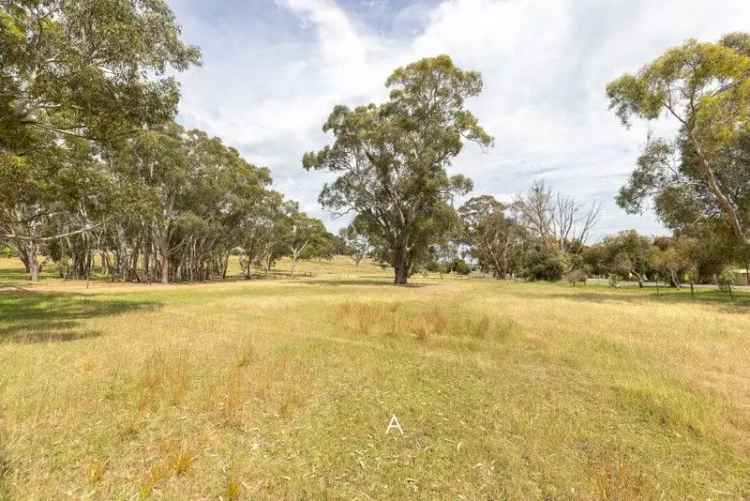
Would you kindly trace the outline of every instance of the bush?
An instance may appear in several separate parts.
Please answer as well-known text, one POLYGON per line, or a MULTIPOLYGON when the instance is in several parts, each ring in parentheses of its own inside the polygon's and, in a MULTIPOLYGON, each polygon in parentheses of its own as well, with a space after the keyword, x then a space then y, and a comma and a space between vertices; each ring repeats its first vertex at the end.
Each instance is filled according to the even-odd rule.
POLYGON ((436 273, 440 272, 442 271, 441 266, 438 262, 434 260, 430 260, 425 264, 424 269, 429 272, 436 273))
POLYGON ((459 259, 454 262, 452 267, 454 272, 461 275, 467 275, 471 273, 471 268, 463 259, 459 259))
POLYGON ((719 275, 718 280, 718 285, 720 290, 726 292, 731 292, 735 284, 735 276, 734 272, 729 269, 726 269, 719 275))
POLYGON ((533 281, 538 280, 557 281, 562 278, 564 267, 559 251, 555 249, 547 249, 540 247, 529 252, 526 262, 525 278, 533 281))
POLYGON ((587 274, 582 270, 573 270, 566 274, 565 279, 574 287, 579 281, 585 285, 587 278, 587 274))
POLYGON ((619 287, 619 276, 616 274, 609 274, 608 279, 609 288, 610 287, 615 288, 619 287))

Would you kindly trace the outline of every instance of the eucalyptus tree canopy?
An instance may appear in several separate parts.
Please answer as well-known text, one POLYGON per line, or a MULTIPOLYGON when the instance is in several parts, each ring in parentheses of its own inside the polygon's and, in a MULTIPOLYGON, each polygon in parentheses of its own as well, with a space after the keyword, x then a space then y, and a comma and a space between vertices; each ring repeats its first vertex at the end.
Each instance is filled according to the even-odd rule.
POLYGON ((58 239, 70 237, 88 231, 103 218, 112 197, 110 180, 105 167, 92 143, 78 138, 67 137, 64 141, 4 164, 0 162, 0 238, 4 239, 17 251, 33 281, 37 280, 41 266, 38 259, 42 254, 46 244, 58 239))
MULTIPOLYGON (((0 199, 3 223, 0 229, 18 248, 23 258, 28 252, 36 256, 40 243, 91 231, 90 219, 81 215, 83 203, 69 210, 60 210, 63 200, 91 200, 102 195, 96 183, 87 182, 92 167, 101 162, 101 152, 85 151, 87 146, 71 139, 97 140, 99 146, 121 140, 146 126, 168 121, 175 113, 179 95, 177 82, 166 74, 171 70, 182 70, 199 61, 200 51, 183 43, 172 13, 164 0, 0 0, 0 173, 17 193, 4 193, 0 199), (77 168, 67 160, 80 156, 77 168), (54 225, 48 220, 54 214, 54 225)), ((26 258, 31 268, 35 268, 36 258, 26 258)), ((29 269, 35 279, 37 270, 29 269)))
POLYGON ((166 76, 169 69, 183 70, 200 60, 199 49, 183 44, 173 13, 164 0, 0 0, 0 155, 22 155, 40 143, 39 133, 51 132, 104 139, 146 124, 162 123, 174 115, 179 97, 178 86, 173 78, 166 76))
POLYGON ((618 203, 632 213, 641 210, 646 199, 654 197, 657 213, 668 225, 677 228, 704 220, 721 218, 738 241, 750 244, 750 33, 734 33, 726 36, 717 43, 704 43, 692 40, 668 51, 633 75, 627 74, 609 84, 607 90, 610 104, 625 125, 629 125, 633 116, 652 121, 664 114, 674 117, 680 125, 678 134, 672 139, 650 139, 636 169, 618 198, 618 203))
POLYGON ((319 199, 323 206, 337 213, 354 213, 358 227, 365 231, 381 258, 395 268, 395 283, 404 284, 420 260, 425 257, 431 244, 449 229, 453 209, 450 204, 455 196, 471 191, 471 181, 461 175, 449 177, 446 169, 461 151, 466 140, 485 146, 491 145, 492 139, 480 126, 476 118, 464 106, 465 99, 480 94, 483 82, 477 72, 463 71, 454 65, 448 56, 442 55, 434 58, 427 58, 398 69, 387 79, 386 86, 391 89, 389 100, 381 105, 372 104, 351 109, 345 106, 336 106, 322 129, 335 135, 335 142, 316 153, 306 153, 303 159, 305 169, 329 170, 340 175, 335 181, 324 186, 319 199))
MULTIPOLYGON (((214 269, 225 275, 229 256, 233 248, 242 244, 247 238, 246 231, 252 228, 252 221, 264 213, 264 205, 269 199, 270 174, 267 169, 257 167, 245 161, 236 150, 198 130, 186 131, 174 122, 143 131, 121 144, 111 153, 111 164, 118 179, 130 188, 125 193, 135 193, 138 200, 125 205, 130 212, 117 214, 126 221, 137 219, 138 239, 146 243, 144 257, 150 255, 152 246, 159 259, 160 280, 165 283, 175 276, 175 268, 180 267, 192 276, 204 275, 206 260, 211 261, 214 269)), ((115 219, 115 226, 123 221, 115 219)))
POLYGON ((484 271, 492 273, 498 279, 512 273, 519 268, 526 236, 526 230, 513 219, 506 215, 507 206, 498 201, 492 196, 485 195, 472 198, 465 203, 458 211, 462 224, 464 242, 469 245, 471 255, 479 261, 480 268, 484 271))
POLYGON ((362 231, 356 224, 352 224, 345 228, 342 228, 339 232, 339 236, 342 240, 344 244, 344 252, 347 253, 358 267, 362 260, 368 257, 372 250, 372 246, 366 232, 362 231))
POLYGON ((638 280, 639 287, 643 287, 648 270, 648 258, 652 243, 649 238, 638 234, 635 230, 628 230, 606 237, 598 246, 601 250, 600 256, 604 267, 610 273, 627 278, 630 274, 638 280))
POLYGON ((291 260, 291 275, 294 275, 298 261, 303 258, 317 257, 329 253, 328 248, 332 242, 328 238, 328 234, 322 221, 309 216, 304 212, 300 211, 298 203, 293 201, 287 201, 283 206, 282 211, 283 215, 282 238, 286 248, 284 254, 289 256, 291 260))

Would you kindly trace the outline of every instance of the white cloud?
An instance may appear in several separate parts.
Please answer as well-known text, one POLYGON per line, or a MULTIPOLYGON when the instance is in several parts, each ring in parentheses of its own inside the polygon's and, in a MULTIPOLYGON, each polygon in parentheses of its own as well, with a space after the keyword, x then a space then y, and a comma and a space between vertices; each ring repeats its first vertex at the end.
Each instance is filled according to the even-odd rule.
MULTIPOLYGON (((524 190, 532 180, 542 177, 557 188, 584 200, 602 199, 606 205, 600 234, 635 227, 651 233, 660 230, 652 217, 631 217, 614 206, 613 196, 633 166, 645 137, 645 125, 625 130, 607 107, 604 86, 625 71, 634 71, 666 49, 691 37, 715 41, 724 33, 750 27, 750 1, 724 0, 720 9, 713 0, 503 0, 446 0, 427 9, 427 3, 412 3, 391 14, 393 27, 408 26, 409 32, 384 34, 371 28, 334 0, 276 0, 268 19, 284 18, 282 33, 265 28, 269 20, 249 26, 238 23, 218 27, 191 13, 190 0, 174 0, 181 20, 187 15, 186 36, 199 45, 210 39, 205 66, 184 75, 181 117, 188 125, 200 127, 240 148, 249 160, 271 166, 277 187, 319 216, 325 215, 315 202, 325 174, 304 173, 299 162, 304 151, 320 149, 328 140, 319 129, 333 106, 340 103, 352 106, 386 98, 383 82, 394 68, 422 57, 447 53, 462 67, 481 71, 486 86, 481 97, 468 103, 488 131, 496 137, 496 148, 487 154, 468 146, 453 168, 474 178, 477 193, 511 193, 524 190), (413 26, 422 27, 416 35, 413 26)), ((386 12, 383 1, 369 6, 386 12)))

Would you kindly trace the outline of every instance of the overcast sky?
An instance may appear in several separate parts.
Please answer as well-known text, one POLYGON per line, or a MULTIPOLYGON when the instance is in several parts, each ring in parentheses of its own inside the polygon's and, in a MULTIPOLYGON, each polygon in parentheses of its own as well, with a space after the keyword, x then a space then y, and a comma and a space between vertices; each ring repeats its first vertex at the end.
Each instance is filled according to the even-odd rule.
MULTIPOLYGON (((668 48, 691 38, 714 41, 729 31, 750 30, 750 0, 199 0, 170 0, 188 42, 202 47, 204 65, 180 75, 182 90, 179 119, 184 126, 201 128, 240 150, 248 161, 271 169, 276 189, 299 202, 304 210, 323 219, 332 230, 344 224, 321 209, 316 200, 326 174, 305 172, 300 165, 303 152, 321 148, 331 140, 320 129, 335 104, 353 106, 386 99, 385 80, 394 68, 425 57, 448 53, 461 68, 481 71, 484 82, 483 94, 467 103, 485 129, 497 139, 494 149, 485 152, 468 145, 450 169, 473 178, 476 194, 491 194, 505 201, 528 187, 534 179, 543 179, 556 189, 584 201, 600 201, 605 208, 596 236, 632 228, 651 234, 664 231, 652 215, 630 216, 613 204, 615 194, 632 169, 648 133, 646 124, 626 130, 607 107, 605 84, 625 72, 633 72, 668 48)), ((652 127, 659 133, 668 133, 671 125, 665 122, 652 127)))

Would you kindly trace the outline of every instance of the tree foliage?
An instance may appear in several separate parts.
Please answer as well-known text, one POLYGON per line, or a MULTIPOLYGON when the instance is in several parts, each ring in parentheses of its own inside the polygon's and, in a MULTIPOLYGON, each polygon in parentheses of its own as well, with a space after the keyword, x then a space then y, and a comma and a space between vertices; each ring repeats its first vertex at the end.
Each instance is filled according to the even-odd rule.
POLYGON ((106 140, 147 124, 153 125, 170 120, 175 113, 179 94, 176 81, 167 74, 169 69, 182 70, 199 62, 200 50, 181 41, 180 30, 168 5, 163 0, 80 0, 75 2, 54 0, 3 0, 0 6, 0 133, 0 151, 5 155, 24 155, 37 148, 46 146, 49 133, 66 134, 106 140))
POLYGON ((385 83, 391 89, 389 101, 380 105, 371 104, 351 109, 341 105, 335 108, 322 129, 334 135, 335 141, 318 152, 305 154, 303 164, 306 169, 328 170, 339 175, 335 182, 325 185, 319 199, 324 207, 339 213, 354 213, 357 227, 367 234, 382 260, 395 267, 395 283, 404 284, 419 263, 426 258, 430 245, 449 229, 455 217, 451 202, 455 196, 467 193, 471 188, 471 182, 463 176, 448 176, 446 169, 461 151, 466 140, 489 147, 493 140, 479 125, 477 120, 464 106, 465 99, 479 94, 483 86, 479 73, 458 69, 447 55, 424 59, 396 70, 385 83))
POLYGON ((739 243, 750 242, 750 172, 748 168, 750 157, 750 33, 735 33, 724 36, 718 43, 689 41, 668 51, 635 74, 626 74, 608 85, 607 92, 611 107, 627 126, 634 117, 652 121, 666 114, 677 120, 680 132, 672 139, 650 139, 636 169, 618 198, 618 203, 631 213, 642 210, 644 202, 653 196, 658 216, 672 228, 682 228, 695 222, 718 219, 730 230, 739 243))
POLYGON ((465 203, 458 211, 461 219, 463 232, 463 242, 469 246, 469 253, 477 260, 481 270, 492 275, 496 278, 502 278, 517 272, 522 263, 525 241, 528 235, 524 228, 506 214, 508 207, 491 196, 486 195, 472 198, 465 203))

